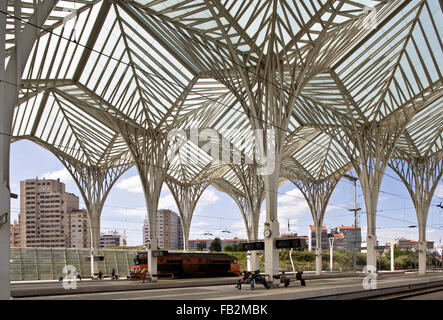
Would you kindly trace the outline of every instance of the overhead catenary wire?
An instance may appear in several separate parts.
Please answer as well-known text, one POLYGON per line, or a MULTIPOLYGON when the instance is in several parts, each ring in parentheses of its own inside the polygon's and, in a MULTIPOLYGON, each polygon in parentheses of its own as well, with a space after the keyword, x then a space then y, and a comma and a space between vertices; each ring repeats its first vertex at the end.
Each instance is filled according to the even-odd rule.
MULTIPOLYGON (((146 209, 140 208, 133 208, 126 206, 105 205, 104 205, 104 207, 108 207, 119 208, 129 210, 135 210, 142 211, 146 212, 146 209)), ((283 196, 287 196, 296 198, 301 200, 305 200, 305 198, 300 196, 293 195, 286 193, 282 193, 277 191, 276 193, 283 196)), ((331 206, 339 208, 348 210, 348 207, 340 205, 329 203, 328 206, 331 206)), ((378 212, 389 211, 396 210, 400 210, 400 208, 398 209, 380 209, 375 212, 378 212)), ((367 213, 366 211, 362 211, 359 213, 367 213)), ((376 215, 382 216, 381 215, 376 213, 376 215)), ((409 221, 408 221, 408 223, 414 223, 409 221)), ((415 207, 411 207, 412 210, 415 207)), ((23 196, 25 195, 21 195, 19 196, 23 196)), ((80 202, 83 203, 84 205, 84 202, 80 202)), ((197 216, 198 218, 198 215, 193 216, 197 216)))
MULTIPOLYGON (((144 222, 140 220, 135 220, 131 219, 114 217, 108 216, 102 216, 101 219, 109 221, 124 222, 136 223, 140 224, 144 224, 144 222)), ((409 225, 407 226, 394 226, 391 228, 409 228, 412 223, 412 225, 416 223, 408 220, 397 218, 387 216, 375 213, 377 216, 388 219, 406 223, 409 225)), ((190 227, 204 229, 209 228, 214 229, 218 229, 226 227, 226 225, 217 225, 211 224, 211 226, 192 226, 190 227)), ((435 229, 437 230, 440 228, 434 228, 431 226, 441 226, 441 224, 429 224, 425 225, 431 229, 435 229)), ((311 224, 305 224, 301 225, 296 223, 292 223, 289 225, 297 227, 304 226, 308 226, 311 224)), ((238 227, 234 227, 228 226, 232 229, 244 230, 244 228, 238 227)), ((221 219, 239 221, 239 219, 228 218, 223 218, 221 219)), ((20 211, 16 209, 10 210, 16 213, 20 213, 20 211)), ((347 215, 341 215, 340 216, 336 216, 333 218, 349 216, 347 215)), ((213 217, 205 216, 209 218, 220 219, 220 217, 213 217)), ((299 220, 296 221, 302 221, 309 220, 309 218, 305 219, 299 220)), ((387 229, 392 227, 381 227, 387 229)))
MULTIPOLYGON (((269 190, 265 188, 260 188, 266 191, 268 191, 274 193, 278 195, 292 197, 301 200, 306 200, 303 196, 299 196, 291 194, 287 192, 283 193, 278 191, 269 190)), ((144 211, 146 211, 146 209, 141 208, 137 208, 125 206, 107 205, 105 204, 102 206, 107 207, 111 207, 125 209, 144 211)), ((412 199, 404 197, 400 195, 381 190, 378 192, 383 193, 411 201, 410 200, 412 199)), ((328 207, 332 206, 337 208, 344 209, 348 210, 349 208, 347 206, 335 204, 333 203, 328 203, 327 206, 328 207)), ((164 170, 165 168, 160 166, 152 165, 153 167, 157 167, 160 169, 164 170)), ((385 209, 380 209, 382 210, 377 210, 377 212, 386 211, 388 210, 385 209)), ((360 211, 360 213, 367 213, 367 212, 363 210, 364 211, 360 211)), ((347 182, 347 180, 343 179, 339 181, 343 181, 347 182)), ((80 203, 85 204, 84 202, 80 201, 80 203)), ((363 186, 360 185, 360 186, 363 190, 363 186)), ((22 196, 24 195, 19 195, 22 196)))
MULTIPOLYGON (((130 222, 138 224, 144 224, 144 222, 135 220, 131 220, 126 218, 119 218, 107 216, 102 216, 103 221, 122 222, 130 222)), ((101 226, 99 230, 116 230, 136 232, 140 233, 144 230, 136 229, 125 228, 111 227, 105 227, 101 226)), ((219 226, 211 224, 211 226, 192 226, 190 227, 205 230, 212 229, 215 231, 221 228, 226 228, 226 226, 219 226)), ((409 226, 392 226, 388 227, 377 227, 377 229, 383 230, 402 229, 402 230, 411 228, 409 226)), ((407 220, 390 217, 377 214, 375 215, 385 218, 402 222, 409 224, 413 224, 415 223, 407 220)), ((426 227, 430 229, 441 230, 441 225, 435 224, 428 224, 426 227)), ((229 229, 234 229, 236 233, 245 231, 244 228, 230 226, 229 229)), ((290 224, 298 228, 303 227, 307 227, 311 224, 305 224, 301 225, 302 224, 290 224)), ((361 229, 365 231, 366 227, 363 227, 361 229)), ((213 218, 219 219, 219 217, 215 217, 213 218)), ((221 236, 222 234, 218 235, 221 236)))
MULTIPOLYGON (((104 205, 106 207, 111 207, 132 210, 136 210, 146 212, 146 209, 140 208, 133 208, 126 206, 104 205)), ((379 209, 375 212, 392 211, 397 211, 403 209, 403 210, 406 208, 392 208, 388 209, 379 209)), ((304 197, 301 197, 285 193, 277 192, 279 194, 285 196, 290 196, 294 197, 298 199, 305 200, 304 197)), ((198 215, 194 215, 194 217, 199 217, 214 218, 218 219, 221 217, 214 217, 198 215)), ((347 207, 338 205, 330 204, 328 205, 333 206, 340 208, 347 209, 349 209, 347 207)), ((430 224, 432 225, 426 225, 431 229, 441 229, 441 227, 435 228, 431 227, 434 225, 430 224)), ((388 219, 391 217, 383 216, 381 215, 376 213, 376 216, 380 216, 388 219)), ((402 221, 406 222, 409 224, 413 224, 414 222, 403 220, 399 220, 402 221)), ((304 225, 296 224, 291 224, 294 226, 299 227, 303 226, 304 225)), ((220 227, 218 227, 212 229, 226 228, 226 226, 218 226, 220 227)), ((196 226, 196 228, 200 228, 204 229, 207 227, 200 227, 196 226)), ((124 219, 120 221, 128 221, 128 219, 124 219)), ((411 207, 407 209, 414 209, 414 207, 411 207)), ((364 211, 360 212, 363 213, 367 213, 364 211)), ((312 218, 309 218, 305 220, 309 220, 312 218)), ((232 220, 237 220, 239 219, 230 219, 232 220)), ((231 218, 222 218, 225 219, 229 219, 231 218)), ((236 228, 239 229, 243 229, 241 228, 236 228)), ((23 196, 25 195, 21 195, 19 196, 23 196)), ((346 216, 348 215, 344 215, 342 216, 346 216)), ((400 219, 395 219, 398 220, 400 219)))

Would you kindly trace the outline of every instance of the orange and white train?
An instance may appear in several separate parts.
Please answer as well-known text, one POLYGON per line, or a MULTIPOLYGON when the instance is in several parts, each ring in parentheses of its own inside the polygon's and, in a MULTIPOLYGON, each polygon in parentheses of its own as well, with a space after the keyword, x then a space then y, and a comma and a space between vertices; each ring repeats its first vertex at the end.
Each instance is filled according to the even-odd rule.
MULTIPOLYGON (((189 277, 201 277, 224 276, 240 276, 240 267, 237 258, 226 254, 216 253, 191 253, 167 252, 162 255, 157 257, 157 276, 189 277)), ((144 279, 148 273, 147 255, 147 251, 139 251, 134 259, 134 264, 130 268, 130 277, 133 279, 144 279)))

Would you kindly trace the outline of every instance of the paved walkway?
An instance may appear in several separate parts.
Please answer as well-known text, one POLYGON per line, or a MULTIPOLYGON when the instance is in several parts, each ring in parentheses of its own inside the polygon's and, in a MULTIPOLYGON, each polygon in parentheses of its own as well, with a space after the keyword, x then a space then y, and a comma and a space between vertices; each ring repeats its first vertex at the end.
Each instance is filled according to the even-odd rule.
MULTIPOLYGON (((158 282, 154 283, 144 283, 140 280, 129 280, 125 279, 115 280, 107 279, 90 281, 90 279, 77 281, 77 288, 76 293, 93 293, 117 291, 127 291, 153 289, 159 289, 204 286, 233 284, 237 282, 238 277, 213 277, 209 278, 186 278, 182 279, 160 278, 158 282)), ((11 282, 12 292, 12 297, 41 296, 60 294, 66 294, 66 290, 63 288, 63 284, 56 280, 30 281, 11 282)), ((307 279, 336 278, 355 277, 355 273, 326 273, 319 275, 315 275, 315 273, 306 273, 303 278, 307 279)))
MULTIPOLYGON (((255 289, 251 290, 249 285, 243 285, 242 290, 235 289, 235 284, 225 285, 213 285, 209 284, 211 279, 205 279, 209 283, 204 286, 175 288, 156 289, 129 291, 103 292, 57 295, 58 296, 43 296, 24 298, 18 299, 49 300, 57 300, 61 299, 78 300, 107 300, 111 299, 120 300, 233 300, 248 300, 252 299, 257 300, 282 300, 305 299, 316 298, 328 295, 330 299, 338 298, 330 295, 338 294, 336 295, 354 293, 359 294, 369 292, 363 288, 362 281, 363 277, 348 277, 342 278, 313 279, 306 281, 307 287, 301 287, 299 281, 287 288, 282 287, 267 290, 261 284, 257 284, 255 289)), ((419 283, 443 282, 443 274, 431 274, 423 276, 413 273, 414 274, 392 275, 383 275, 377 282, 377 288, 387 288, 412 285, 419 283)), ((187 281, 196 281, 196 279, 183 279, 187 281)))

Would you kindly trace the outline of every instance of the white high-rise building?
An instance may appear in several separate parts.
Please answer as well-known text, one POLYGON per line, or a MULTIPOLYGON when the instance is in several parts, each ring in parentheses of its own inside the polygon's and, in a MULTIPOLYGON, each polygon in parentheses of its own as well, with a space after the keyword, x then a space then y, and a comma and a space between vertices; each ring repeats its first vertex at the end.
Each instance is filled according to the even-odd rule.
POLYGON ((70 219, 70 231, 71 229, 70 238, 71 239, 70 246, 72 248, 91 248, 91 234, 88 220, 87 209, 83 209, 81 210, 75 210, 68 212, 70 219))
MULTIPOLYGON (((76 195, 65 192, 65 184, 59 180, 45 179, 30 179, 20 182, 20 247, 71 247, 71 231, 72 218, 75 218, 74 222, 76 233, 80 233, 86 237, 89 235, 89 227, 82 222, 77 224, 77 217, 70 213, 79 209, 79 199, 76 195)), ((88 243, 88 240, 79 239, 78 243, 88 243)), ((86 216, 85 211, 82 215, 86 216)))
MULTIPOLYGON (((156 231, 157 245, 159 249, 166 249, 179 250, 183 249, 183 231, 180 216, 176 213, 170 210, 164 210, 158 210, 156 221, 156 231)), ((150 238, 149 221, 147 218, 144 222, 143 233, 143 242, 145 247, 147 246, 147 242, 150 238)))
POLYGON ((101 248, 105 248, 111 246, 127 246, 127 239, 126 234, 122 235, 120 235, 116 230, 113 232, 105 233, 101 233, 100 238, 100 246, 101 248))

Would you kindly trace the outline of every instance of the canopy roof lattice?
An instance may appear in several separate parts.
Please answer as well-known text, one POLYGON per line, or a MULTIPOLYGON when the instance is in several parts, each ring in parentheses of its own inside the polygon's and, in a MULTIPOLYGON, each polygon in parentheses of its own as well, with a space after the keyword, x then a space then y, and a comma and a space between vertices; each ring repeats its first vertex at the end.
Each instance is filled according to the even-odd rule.
MULTIPOLYGON (((261 1, 199 0, 154 0, 66 0, 59 1, 42 28, 34 30, 40 34, 27 62, 14 115, 12 131, 14 139, 31 139, 66 159, 86 166, 113 167, 130 164, 133 160, 115 123, 120 121, 141 129, 151 129, 169 132, 174 129, 212 128, 247 158, 252 158, 253 129, 241 99, 248 99, 239 89, 236 68, 243 68, 252 77, 261 77, 255 72, 268 60, 280 59, 283 76, 275 82, 277 90, 289 90, 289 84, 297 78, 303 65, 311 62, 310 72, 292 107, 283 153, 282 173, 297 169, 319 182, 350 167, 350 160, 334 136, 327 135, 326 127, 364 126, 370 123, 393 126, 392 115, 405 114, 410 119, 393 153, 395 157, 426 156, 442 152, 443 145, 442 126, 443 18, 441 2, 430 0, 403 1, 327 0, 299 1, 265 0, 261 1), (237 59, 232 59, 231 52, 236 52, 237 59), (271 37, 276 39, 270 49, 271 37)), ((212 164, 212 159, 199 144, 188 140, 169 167, 168 174, 176 183, 189 184, 219 178, 239 184, 227 165, 212 164)), ((33 0, 21 1, 21 16, 17 17, 17 9, 10 0, 8 6, 6 61, 15 45, 14 25, 19 17, 24 25, 35 10, 33 0)))

